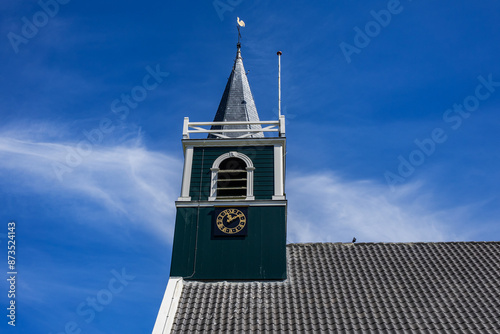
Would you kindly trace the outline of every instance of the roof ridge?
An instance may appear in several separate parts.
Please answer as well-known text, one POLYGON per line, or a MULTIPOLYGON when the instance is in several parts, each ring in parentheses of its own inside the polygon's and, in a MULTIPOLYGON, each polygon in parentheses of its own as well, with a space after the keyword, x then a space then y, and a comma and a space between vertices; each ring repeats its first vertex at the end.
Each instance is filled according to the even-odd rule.
POLYGON ((488 243, 495 244, 500 244, 500 241, 435 241, 429 242, 419 241, 417 242, 358 242, 354 243, 350 242, 319 242, 297 243, 289 243, 285 246, 298 246, 321 245, 354 245, 352 244, 359 245, 375 245, 396 244, 396 245, 403 244, 454 244, 458 243, 463 244, 484 244, 488 243))

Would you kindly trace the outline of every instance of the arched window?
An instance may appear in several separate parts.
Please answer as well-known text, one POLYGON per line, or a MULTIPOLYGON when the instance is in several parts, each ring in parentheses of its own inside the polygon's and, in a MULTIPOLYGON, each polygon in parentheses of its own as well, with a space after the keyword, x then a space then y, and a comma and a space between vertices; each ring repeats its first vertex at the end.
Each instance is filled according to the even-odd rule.
POLYGON ((217 198, 232 198, 239 197, 246 198, 247 190, 247 176, 246 165, 244 161, 238 158, 228 158, 220 164, 218 173, 216 195, 217 198))
POLYGON ((211 169, 212 174, 211 181, 211 192, 209 200, 239 199, 250 200, 254 200, 253 191, 253 174, 254 168, 251 160, 244 154, 237 152, 230 152, 220 156, 215 160, 211 169))

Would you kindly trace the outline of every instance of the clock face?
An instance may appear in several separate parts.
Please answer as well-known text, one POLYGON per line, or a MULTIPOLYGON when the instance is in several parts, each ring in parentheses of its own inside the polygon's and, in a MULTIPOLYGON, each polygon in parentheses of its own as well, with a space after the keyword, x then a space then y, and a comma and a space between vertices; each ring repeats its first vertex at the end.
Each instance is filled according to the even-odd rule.
POLYGON ((217 230, 215 234, 220 235, 246 235, 246 229, 247 219, 246 214, 242 211, 246 211, 245 209, 229 208, 228 209, 224 209, 217 214, 216 219, 216 226, 217 230))

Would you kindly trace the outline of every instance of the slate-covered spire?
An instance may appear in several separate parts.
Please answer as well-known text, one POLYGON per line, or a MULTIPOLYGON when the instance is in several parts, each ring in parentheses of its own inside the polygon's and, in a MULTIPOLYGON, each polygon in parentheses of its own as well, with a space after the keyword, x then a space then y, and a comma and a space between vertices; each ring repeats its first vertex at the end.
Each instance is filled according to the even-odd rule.
MULTIPOLYGON (((233 67, 213 122, 248 121, 260 121, 244 68, 241 53, 241 46, 238 42, 236 58, 233 67)), ((211 130, 222 129, 221 134, 226 137, 235 138, 244 136, 246 138, 260 138, 264 137, 263 132, 236 132, 223 132, 224 129, 261 129, 261 125, 226 125, 222 126, 212 126, 211 130)), ((220 137, 210 134, 207 138, 220 138, 220 137)))

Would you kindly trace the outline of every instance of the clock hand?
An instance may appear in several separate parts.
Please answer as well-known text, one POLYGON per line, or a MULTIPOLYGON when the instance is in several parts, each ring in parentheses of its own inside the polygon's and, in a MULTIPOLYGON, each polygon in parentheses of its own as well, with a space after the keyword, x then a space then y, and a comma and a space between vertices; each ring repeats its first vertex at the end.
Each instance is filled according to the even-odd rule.
POLYGON ((236 219, 237 218, 239 218, 241 220, 244 216, 243 214, 239 214, 237 215, 230 218, 232 219, 228 219, 228 223, 229 223, 236 219))

